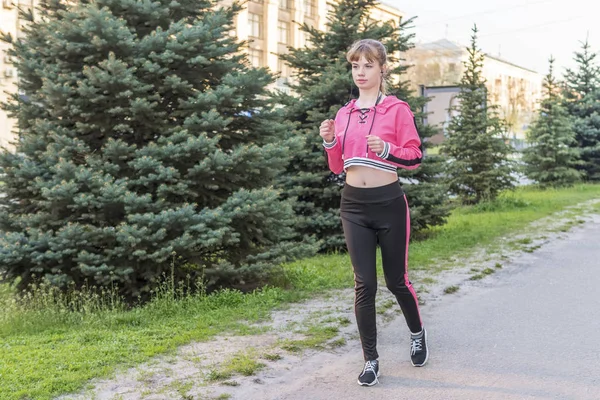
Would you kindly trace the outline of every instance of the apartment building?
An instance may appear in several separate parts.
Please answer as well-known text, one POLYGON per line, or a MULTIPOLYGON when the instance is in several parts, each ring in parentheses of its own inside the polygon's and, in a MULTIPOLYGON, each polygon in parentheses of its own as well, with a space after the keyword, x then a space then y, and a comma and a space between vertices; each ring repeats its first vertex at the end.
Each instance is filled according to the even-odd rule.
MULTIPOLYGON (((326 30, 327 16, 329 11, 335 6, 335 2, 324 0, 252 0, 247 2, 243 11, 238 15, 236 23, 238 38, 249 42, 249 56, 253 65, 259 67, 267 67, 274 72, 281 73, 281 78, 276 82, 276 87, 280 90, 287 91, 287 83, 291 75, 291 70, 278 56, 288 52, 288 46, 295 47, 302 47, 306 45, 305 33, 300 30, 300 24, 306 24, 322 31, 326 30)), ((381 3, 372 10, 370 17, 377 21, 385 21, 394 20, 398 25, 403 15, 399 10, 387 4, 381 3)))
MULTIPOLYGON (((0 0, 0 30, 6 33, 10 33, 13 38, 20 38, 23 34, 22 26, 23 28, 24 21, 19 18, 17 7, 26 8, 33 8, 33 0, 0 0)), ((18 89, 17 71, 10 56, 6 55, 5 51, 8 49, 9 45, 0 41, 0 102, 6 102, 10 93, 16 93, 18 89)), ((4 110, 0 110, 0 147, 13 148, 10 144, 14 137, 15 121, 9 118, 7 114, 4 110)))
MULTIPOLYGON (((405 57, 407 64, 414 66, 408 70, 408 78, 415 92, 433 97, 426 110, 431 113, 428 120, 439 127, 442 137, 445 124, 449 121, 450 115, 448 108, 453 102, 457 92, 456 86, 460 81, 465 68, 463 63, 467 61, 469 56, 466 47, 444 39, 433 42, 419 44, 408 52, 405 57)), ((525 68, 496 56, 484 54, 482 74, 485 80, 490 102, 498 106, 502 117, 506 120, 509 126, 509 135, 515 142, 522 142, 525 138, 525 134, 536 114, 541 96, 543 76, 535 71, 525 68)))
MULTIPOLYGON (((306 37, 297 24, 305 23, 320 30, 326 30, 327 13, 335 6, 335 2, 324 0, 249 0, 244 5, 244 9, 237 15, 235 23, 237 38, 249 42, 248 54, 253 66, 264 66, 282 75, 275 85, 278 90, 288 91, 287 82, 291 75, 291 71, 278 55, 288 53, 288 46, 301 47, 306 44, 306 37)), ((34 0, 0 0, 0 29, 16 38, 22 35, 21 25, 25 22, 19 19, 17 7, 32 8, 34 0)), ((17 72, 9 58, 3 55, 8 45, 0 42, 0 49, 2 56, 0 60, 0 102, 7 101, 8 93, 15 93, 18 89, 18 81, 17 72)), ((10 147, 9 144, 14 138, 15 121, 8 118, 5 111, 0 110, 0 146, 10 147)), ((392 20, 399 24, 403 14, 394 7, 381 3, 372 11, 371 18, 378 21, 392 20)), ((223 0, 224 4, 232 0, 223 0)))

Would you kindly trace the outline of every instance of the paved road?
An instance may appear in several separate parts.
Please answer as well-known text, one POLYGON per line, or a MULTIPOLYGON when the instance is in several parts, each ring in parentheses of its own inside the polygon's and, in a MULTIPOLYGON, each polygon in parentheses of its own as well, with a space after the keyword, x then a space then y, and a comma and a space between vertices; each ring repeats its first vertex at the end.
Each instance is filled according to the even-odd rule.
POLYGON ((323 354, 307 359, 300 368, 256 386, 256 392, 246 394, 248 399, 317 400, 379 399, 468 400, 557 399, 600 400, 600 218, 593 221, 564 239, 548 244, 535 252, 518 258, 511 266, 488 278, 466 293, 450 295, 434 307, 425 307, 423 316, 429 330, 431 354, 428 365, 423 368, 411 367, 408 356, 408 339, 405 325, 402 320, 395 321, 380 332, 379 348, 382 373, 379 385, 371 388, 360 387, 355 383, 361 364, 360 350, 355 344, 348 346, 346 354, 323 354))

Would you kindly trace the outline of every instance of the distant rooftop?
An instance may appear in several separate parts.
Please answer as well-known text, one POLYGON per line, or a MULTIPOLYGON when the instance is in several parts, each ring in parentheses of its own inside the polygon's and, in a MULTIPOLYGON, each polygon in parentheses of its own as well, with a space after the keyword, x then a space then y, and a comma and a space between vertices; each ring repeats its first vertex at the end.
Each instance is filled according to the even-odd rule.
MULTIPOLYGON (((465 46, 447 39, 441 39, 436 41, 424 43, 419 43, 415 45, 416 48, 435 51, 440 50, 461 51, 468 49, 468 46, 465 46)), ((537 71, 529 69, 514 63, 488 53, 482 52, 486 57, 530 72, 537 73, 537 71)))
POLYGON ((400 14, 404 15, 405 13, 396 6, 396 5, 389 1, 382 1, 380 0, 379 3, 387 7, 393 8, 393 9, 397 10, 400 14))
POLYGON ((447 39, 442 39, 435 41, 426 43, 422 43, 416 44, 416 47, 429 50, 437 50, 442 49, 458 51, 462 51, 466 47, 459 44, 451 41, 447 39))

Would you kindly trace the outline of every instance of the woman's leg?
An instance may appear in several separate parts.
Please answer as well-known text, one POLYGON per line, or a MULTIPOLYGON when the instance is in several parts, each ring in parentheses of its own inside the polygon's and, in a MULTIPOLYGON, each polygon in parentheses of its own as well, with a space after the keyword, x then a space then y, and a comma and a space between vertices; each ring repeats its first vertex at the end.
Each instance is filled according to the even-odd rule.
POLYGON ((422 323, 419 311, 417 296, 408 277, 408 247, 410 232, 410 217, 406 197, 403 196, 388 202, 382 206, 378 215, 378 238, 381 249, 384 274, 388 289, 394 294, 402 310, 411 333, 419 333, 422 329, 422 323))
POLYGON ((421 321, 416 293, 408 277, 408 247, 410 232, 410 216, 406 196, 403 195, 386 203, 379 211, 378 220, 378 233, 382 254, 382 260, 385 278, 388 289, 395 295, 402 310, 411 333, 411 344, 410 353, 412 365, 416 367, 424 366, 428 359, 427 333, 421 321))
POLYGON ((355 283, 355 312, 365 361, 375 360, 379 357, 376 349, 377 341, 375 298, 377 288, 376 267, 376 231, 346 219, 342 209, 342 223, 346 242, 353 267, 355 283))

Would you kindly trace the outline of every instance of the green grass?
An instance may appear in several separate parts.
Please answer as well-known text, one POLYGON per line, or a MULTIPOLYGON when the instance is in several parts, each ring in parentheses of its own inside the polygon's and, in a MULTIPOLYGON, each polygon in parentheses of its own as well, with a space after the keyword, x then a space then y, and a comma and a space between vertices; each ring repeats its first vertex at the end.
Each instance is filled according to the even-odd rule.
POLYGON ((267 353, 263 355, 262 358, 271 361, 277 361, 282 359, 282 357, 280 354, 276 353, 267 353))
POLYGON ((443 268, 443 261, 448 260, 452 257, 467 255, 483 247, 494 247, 496 239, 509 234, 518 234, 523 233, 526 227, 532 222, 561 210, 570 205, 600 197, 600 185, 579 185, 573 188, 567 189, 542 191, 527 187, 518 189, 503 195, 497 201, 479 206, 460 208, 454 210, 445 226, 434 228, 429 232, 430 239, 419 242, 411 243, 409 267, 415 269, 443 268))
POLYGON ((479 273, 470 277, 469 279, 472 280, 478 280, 482 279, 486 276, 492 274, 496 272, 494 269, 490 268, 487 268, 485 269, 479 273))
POLYGON ((340 329, 336 326, 322 325, 312 325, 305 331, 301 333, 305 336, 303 339, 287 340, 283 340, 280 344, 283 349, 293 353, 299 352, 311 348, 323 349, 326 343, 338 335, 340 329))
POLYGON ((341 347, 345 345, 347 343, 345 338, 338 338, 330 343, 331 347, 335 348, 336 347, 341 347))
POLYGON ((227 361, 217 369, 210 371, 207 377, 209 381, 224 380, 231 378, 235 374, 240 374, 244 376, 249 376, 253 375, 261 369, 265 367, 265 364, 257 361, 257 356, 251 351, 246 352, 240 352, 227 361))
MULTIPOLYGON (((175 300, 168 292, 160 293, 147 305, 128 310, 109 295, 97 297, 91 292, 78 300, 57 298, 44 288, 22 304, 15 302, 13 288, 0 284, 0 399, 51 399, 62 393, 81 390, 90 378, 109 377, 120 368, 125 368, 147 361, 158 354, 171 353, 179 346, 194 341, 205 341, 225 332, 237 334, 252 334, 259 330, 248 325, 267 319, 273 309, 311 296, 325 294, 328 289, 349 288, 353 287, 353 276, 348 256, 344 254, 331 254, 299 261, 284 267, 285 275, 274 281, 275 286, 246 295, 230 290, 210 295, 184 296, 175 300), (68 311, 74 307, 78 312, 68 311)), ((450 259, 463 257, 483 248, 495 248, 499 237, 524 233, 529 223, 572 205, 595 198, 600 198, 600 185, 580 185, 570 189, 541 191, 531 188, 522 188, 502 196, 496 202, 454 210, 445 226, 433 228, 423 236, 429 239, 411 243, 409 269, 426 271, 432 275, 452 264, 450 259)), ((309 329, 304 339, 281 343, 291 351, 343 344, 341 339, 331 342, 338 335, 339 327, 320 324, 309 329)), ((237 360, 237 365, 248 365, 248 372, 259 366, 237 360)), ((244 373, 225 368, 214 373, 244 373)), ((600 212, 600 203, 593 208, 600 212)))
POLYGON ((460 289, 459 286, 454 285, 445 288, 444 291, 445 294, 450 294, 455 293, 460 289))
POLYGON ((341 326, 346 326, 350 325, 351 321, 346 317, 337 317, 333 316, 322 320, 321 322, 323 323, 327 323, 332 324, 330 323, 338 324, 341 326))
POLYGON ((188 381, 188 382, 175 381, 169 385, 169 389, 170 389, 178 393, 179 397, 180 395, 182 399, 189 399, 187 398, 193 399, 193 397, 187 394, 193 387, 193 382, 188 381))
POLYGON ((395 299, 388 299, 384 301, 377 305, 377 313, 379 314, 383 314, 393 307, 396 306, 397 303, 395 299))
POLYGON ((0 329, 0 399, 50 399, 59 393, 80 390, 85 382, 94 377, 110 375, 118 365, 126 367, 141 363, 158 354, 172 351, 178 346, 194 340, 202 341, 224 332, 247 333, 247 322, 256 322, 268 317, 271 310, 279 304, 297 299, 297 293, 276 288, 267 288, 262 291, 247 295, 234 291, 225 291, 214 295, 191 297, 175 300, 171 298, 158 298, 147 306, 128 311, 109 311, 90 313, 71 313, 57 314, 53 310, 27 311, 13 307, 12 313, 2 315, 0 329))

